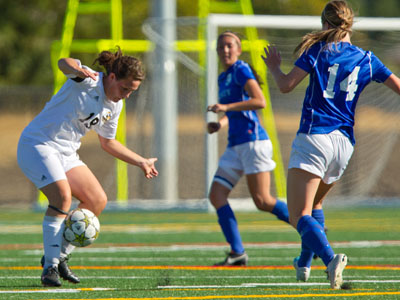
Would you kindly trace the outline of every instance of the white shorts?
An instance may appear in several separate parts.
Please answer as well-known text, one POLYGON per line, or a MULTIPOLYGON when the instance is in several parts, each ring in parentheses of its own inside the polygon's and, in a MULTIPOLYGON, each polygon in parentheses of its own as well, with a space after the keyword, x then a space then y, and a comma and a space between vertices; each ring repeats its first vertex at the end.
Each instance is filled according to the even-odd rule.
POLYGON ((21 138, 18 145, 17 156, 18 164, 23 172, 35 185, 39 189, 49 184, 60 180, 67 179, 66 172, 75 167, 85 165, 79 158, 77 152, 67 156, 60 153, 50 146, 43 144, 35 144, 31 141, 27 139, 21 138))
POLYGON ((276 164, 272 159, 272 144, 270 140, 259 140, 242 144, 227 148, 224 153, 220 158, 218 168, 213 180, 223 185, 229 189, 232 189, 237 183, 243 174, 253 174, 272 171, 275 168, 276 164))
POLYGON ((292 146, 289 163, 289 169, 294 168, 298 168, 309 172, 320 177, 326 184, 330 184, 340 179, 352 155, 354 148, 349 139, 339 131, 336 130, 328 134, 307 134, 299 133, 294 140, 292 146))

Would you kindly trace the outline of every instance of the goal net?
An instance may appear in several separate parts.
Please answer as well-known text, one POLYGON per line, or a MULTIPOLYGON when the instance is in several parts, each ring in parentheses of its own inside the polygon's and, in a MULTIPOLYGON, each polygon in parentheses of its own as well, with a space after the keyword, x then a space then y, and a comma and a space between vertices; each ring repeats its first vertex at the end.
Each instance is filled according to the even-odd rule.
MULTIPOLYGON (((226 147, 226 132, 220 132, 212 141, 205 131, 205 125, 208 118, 205 110, 206 104, 217 102, 216 79, 221 70, 217 60, 215 45, 218 33, 228 29, 239 32, 246 41, 246 28, 255 27, 259 39, 275 45, 282 54, 282 69, 287 72, 291 69, 295 60, 293 51, 304 34, 312 30, 321 29, 320 17, 312 16, 270 16, 210 15, 207 25, 194 18, 180 18, 176 19, 177 43, 168 46, 176 52, 178 84, 178 192, 180 200, 197 199, 204 200, 211 174, 215 172, 218 158, 226 147), (201 45, 202 37, 206 41, 204 49, 201 45)), ((400 102, 397 95, 382 84, 373 83, 368 86, 359 99, 355 127, 356 142, 355 151, 344 175, 329 195, 330 203, 338 204, 342 202, 349 203, 389 203, 397 200, 400 193, 400 186, 397 182, 398 170, 400 166, 397 151, 400 145, 398 134, 400 125, 399 120, 400 102)), ((267 83, 262 88, 268 89, 277 135, 274 148, 279 149, 283 166, 286 172, 292 141, 298 129, 302 104, 308 82, 306 78, 292 93, 282 95, 267 74, 267 83)), ((373 51, 394 73, 398 73, 398 67, 400 58, 398 54, 400 19, 378 18, 360 18, 355 21, 352 43, 364 49, 373 51)), ((162 43, 162 37, 158 36, 153 29, 160 25, 160 20, 149 20, 143 28, 146 36, 155 43, 162 43)), ((243 178, 232 192, 231 197, 241 199, 250 197, 246 184, 243 178)), ((247 50, 240 58, 254 65, 254 58, 247 50)), ((276 194, 276 177, 273 177, 272 192, 276 194)), ((148 67, 152 68, 152 60, 147 60, 148 67)), ((148 88, 158 83, 149 81, 148 88)), ((141 110, 141 117, 147 115, 141 110)))

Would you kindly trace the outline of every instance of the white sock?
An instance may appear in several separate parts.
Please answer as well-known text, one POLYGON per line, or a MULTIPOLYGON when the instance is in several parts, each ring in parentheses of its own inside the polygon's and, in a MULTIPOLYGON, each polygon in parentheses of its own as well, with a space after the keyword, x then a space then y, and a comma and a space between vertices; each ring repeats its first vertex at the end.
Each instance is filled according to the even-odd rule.
POLYGON ((44 270, 51 266, 57 267, 59 263, 59 260, 62 242, 63 237, 62 237, 64 226, 64 222, 65 218, 61 218, 52 216, 45 216, 42 224, 43 230, 44 257, 45 255, 44 270))
POLYGON ((76 247, 67 241, 63 238, 62 239, 62 245, 61 250, 60 257, 64 258, 68 257, 68 255, 72 253, 72 252, 76 247))

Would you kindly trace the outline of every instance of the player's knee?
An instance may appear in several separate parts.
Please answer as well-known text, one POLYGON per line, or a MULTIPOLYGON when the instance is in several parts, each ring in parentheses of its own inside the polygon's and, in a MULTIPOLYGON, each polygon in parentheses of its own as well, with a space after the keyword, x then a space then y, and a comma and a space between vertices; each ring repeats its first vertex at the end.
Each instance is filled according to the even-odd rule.
POLYGON ((85 200, 86 201, 81 201, 82 204, 80 206, 81 208, 85 208, 90 210, 91 211, 97 216, 99 216, 106 206, 107 202, 107 196, 104 191, 98 191, 97 193, 93 194, 90 198, 85 200))
POLYGON ((269 195, 265 195, 257 194, 252 196, 254 203, 258 210, 269 212, 271 212, 273 209, 275 205, 276 201, 276 199, 269 195))
POLYGON ((228 197, 229 191, 227 190, 216 187, 212 187, 209 194, 209 198, 210 202, 214 207, 216 209, 218 209, 223 206, 227 204, 228 204, 227 195, 228 197))
POLYGON ((101 194, 100 192, 96 201, 97 203, 96 207, 96 211, 94 213, 98 216, 103 211, 106 206, 108 199, 106 194, 103 190, 101 194))

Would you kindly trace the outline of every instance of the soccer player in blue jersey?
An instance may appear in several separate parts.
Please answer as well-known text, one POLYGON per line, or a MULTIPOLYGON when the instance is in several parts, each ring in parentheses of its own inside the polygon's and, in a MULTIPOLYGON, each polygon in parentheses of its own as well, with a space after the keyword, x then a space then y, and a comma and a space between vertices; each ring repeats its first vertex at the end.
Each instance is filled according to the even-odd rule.
POLYGON ((224 266, 237 265, 247 265, 248 258, 243 246, 236 219, 228 201, 228 196, 243 174, 246 174, 247 183, 250 193, 257 208, 263 211, 271 212, 283 221, 288 222, 288 212, 286 203, 278 200, 270 194, 270 171, 274 169, 276 164, 272 159, 272 145, 265 130, 260 123, 256 110, 265 107, 266 103, 258 81, 257 75, 247 63, 238 59, 241 53, 241 41, 237 34, 227 30, 218 37, 217 46, 217 52, 224 71, 218 77, 219 95, 219 103, 208 107, 208 111, 216 113, 223 112, 224 116, 217 122, 208 122, 207 129, 211 135, 229 124, 228 143, 226 150, 219 160, 219 165, 213 180, 209 196, 210 201, 217 211, 218 220, 224 235, 231 248, 225 260, 216 264, 224 266))
POLYGON ((362 90, 372 81, 382 83, 400 95, 400 79, 395 75, 372 53, 351 44, 352 28, 354 13, 345 1, 330 1, 325 7, 321 16, 322 30, 305 35, 295 50, 299 57, 291 71, 287 75, 280 70, 281 59, 276 47, 268 46, 265 50, 265 57, 262 57, 282 93, 287 93, 294 89, 306 76, 310 75, 303 105, 300 127, 293 143, 289 163, 287 186, 288 193, 287 200, 291 224, 298 230, 302 241, 301 255, 294 260, 297 280, 305 281, 309 278, 313 253, 317 254, 327 267, 326 271, 332 288, 339 289, 343 281, 342 273, 347 263, 346 254, 335 254, 330 245, 324 232, 324 218, 322 203, 327 194, 343 173, 353 152, 355 141, 353 129, 356 104, 362 90))

